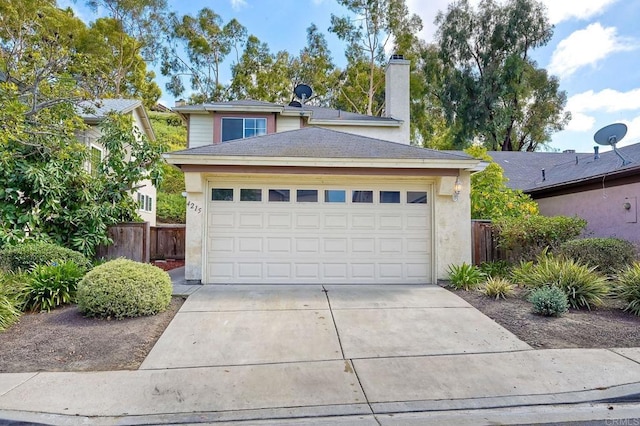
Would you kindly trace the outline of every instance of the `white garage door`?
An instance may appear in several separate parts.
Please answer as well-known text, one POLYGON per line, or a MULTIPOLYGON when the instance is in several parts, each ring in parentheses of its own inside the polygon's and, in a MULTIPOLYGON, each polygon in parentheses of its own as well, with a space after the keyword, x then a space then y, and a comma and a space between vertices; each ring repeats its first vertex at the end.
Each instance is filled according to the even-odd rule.
POLYGON ((210 182, 208 192, 206 258, 205 274, 207 283, 323 283, 331 284, 383 283, 430 283, 432 279, 431 185, 423 183, 411 186, 390 184, 349 186, 331 185, 266 185, 262 184, 210 182))

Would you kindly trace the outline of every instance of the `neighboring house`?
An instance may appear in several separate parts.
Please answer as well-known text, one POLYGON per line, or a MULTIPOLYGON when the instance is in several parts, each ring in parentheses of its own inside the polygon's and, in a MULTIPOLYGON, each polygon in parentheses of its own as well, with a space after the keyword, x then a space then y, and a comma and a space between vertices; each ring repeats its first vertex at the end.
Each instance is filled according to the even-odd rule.
MULTIPOLYGON (((131 114, 134 126, 151 141, 155 140, 155 135, 145 109, 141 101, 128 99, 102 99, 82 106, 91 112, 84 111, 79 113, 89 128, 81 132, 78 136, 90 150, 90 160, 87 165, 88 172, 92 172, 97 166, 107 153, 98 141, 101 135, 99 125, 111 111, 121 114, 131 114)), ((149 179, 139 183, 139 187, 131 194, 138 203, 138 215, 152 226, 156 226, 156 189, 149 179)))
POLYGON ((560 215, 581 217, 588 221, 585 236, 607 237, 611 236, 621 238, 640 244, 640 227, 638 223, 637 200, 640 193, 640 143, 618 149, 620 153, 631 162, 623 166, 623 160, 613 151, 602 153, 578 153, 572 152, 554 153, 532 152, 489 152, 490 156, 503 168, 508 179, 507 185, 512 188, 522 190, 536 200, 543 215, 551 216, 560 215))
POLYGON ((184 170, 187 196, 187 239, 185 279, 207 283, 308 283, 337 284, 369 283, 386 284, 433 283, 446 276, 447 265, 471 261, 469 178, 480 162, 460 152, 433 151, 409 145, 409 62, 397 57, 388 64, 386 86, 387 117, 375 117, 310 106, 284 106, 254 101, 244 101, 177 107, 188 123, 188 149, 165 154, 166 160, 184 170))

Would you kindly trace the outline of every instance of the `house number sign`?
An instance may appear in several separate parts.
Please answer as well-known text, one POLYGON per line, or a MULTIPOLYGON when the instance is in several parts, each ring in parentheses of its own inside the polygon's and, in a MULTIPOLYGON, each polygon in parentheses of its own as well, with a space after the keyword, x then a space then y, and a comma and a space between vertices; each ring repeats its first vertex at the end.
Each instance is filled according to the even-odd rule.
POLYGON ((202 210, 202 208, 196 204, 191 201, 188 201, 187 203, 187 207, 192 210, 194 210, 197 214, 201 214, 202 210))

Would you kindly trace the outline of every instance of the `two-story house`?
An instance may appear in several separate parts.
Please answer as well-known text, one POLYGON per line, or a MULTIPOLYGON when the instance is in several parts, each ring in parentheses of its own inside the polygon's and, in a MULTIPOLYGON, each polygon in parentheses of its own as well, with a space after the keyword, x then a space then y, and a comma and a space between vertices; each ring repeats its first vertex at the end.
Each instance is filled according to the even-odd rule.
MULTIPOLYGON (((78 134, 78 138, 86 144, 90 151, 90 160, 87 164, 88 171, 96 170, 97 166, 107 153, 99 141, 101 134, 99 124, 112 112, 131 115, 133 125, 152 142, 156 139, 149 118, 141 101, 129 99, 101 99, 101 100, 84 104, 85 109, 79 114, 89 127, 78 134)), ((131 194, 138 203, 138 215, 152 226, 156 226, 156 188, 150 180, 143 180, 131 194)))
POLYGON ((409 61, 394 55, 386 68, 385 114, 382 118, 308 105, 281 105, 251 100, 180 106, 174 109, 183 116, 188 126, 188 149, 166 154, 166 160, 184 170, 187 198, 186 279, 206 283, 376 283, 381 284, 432 283, 446 275, 447 265, 471 261, 469 176, 480 162, 460 152, 435 151, 410 145, 409 61))

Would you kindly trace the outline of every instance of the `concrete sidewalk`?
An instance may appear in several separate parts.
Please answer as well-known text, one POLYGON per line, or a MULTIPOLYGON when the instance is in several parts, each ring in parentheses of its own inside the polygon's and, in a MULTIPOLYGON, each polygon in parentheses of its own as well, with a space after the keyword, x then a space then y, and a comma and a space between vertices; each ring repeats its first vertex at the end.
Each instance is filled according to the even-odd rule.
POLYGON ((640 417, 640 405, 635 404, 640 394, 640 349, 598 349, 534 350, 452 293, 435 286, 197 286, 138 371, 0 374, 0 419, 59 424, 159 424, 163 423, 357 425, 433 424, 454 421, 465 424, 558 422, 640 417))

